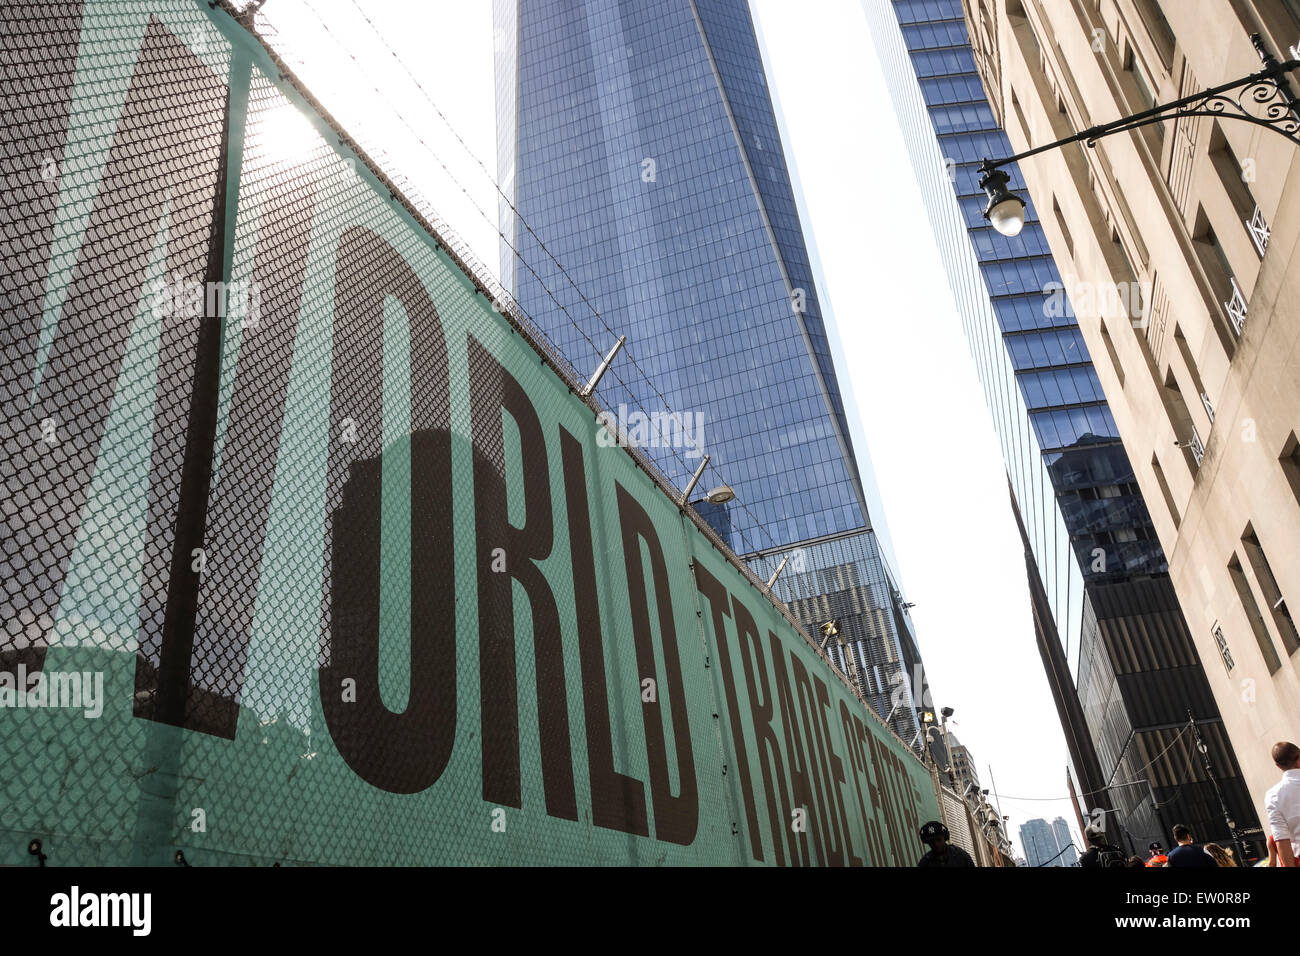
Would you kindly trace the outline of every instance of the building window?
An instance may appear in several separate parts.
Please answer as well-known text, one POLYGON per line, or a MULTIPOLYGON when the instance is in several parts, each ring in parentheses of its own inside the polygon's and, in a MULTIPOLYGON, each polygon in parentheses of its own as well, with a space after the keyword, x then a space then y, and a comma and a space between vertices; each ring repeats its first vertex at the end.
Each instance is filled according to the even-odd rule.
POLYGON ((1203 207, 1198 207, 1192 238, 1199 260, 1215 296, 1222 304, 1235 334, 1239 336, 1244 325, 1247 308, 1245 298, 1236 283, 1233 271, 1203 207))
POLYGON ((1238 338, 1243 334, 1248 311, 1247 301, 1234 276, 1229 276, 1231 295, 1224 303, 1224 307, 1229 320, 1238 338))
MULTIPOLYGON (((1137 59, 1132 45, 1126 40, 1124 46, 1122 62, 1123 70, 1132 77, 1137 96, 1133 112, 1137 112, 1153 108, 1156 104, 1154 92, 1154 85, 1137 59)), ((1164 137, 1164 123, 1155 123, 1149 128, 1153 129, 1159 137, 1164 137)))
POLYGON ((1241 606, 1258 644, 1261 654, 1270 674, 1276 673, 1281 668, 1281 662, 1274 647, 1238 557, 1234 554, 1228 565, 1228 571, 1238 595, 1241 606))
POLYGON ((1194 474, 1203 461, 1204 453, 1203 443, 1191 416, 1190 411, 1171 368, 1166 373, 1164 388, 1167 409, 1175 435, 1175 444, 1184 450, 1188 460, 1189 467, 1194 474))
POLYGON ((1211 400, 1205 391, 1201 391, 1199 394, 1203 407, 1211 424, 1214 422, 1215 414, 1215 409, 1211 400))
POLYGON ((1242 547, 1251 566, 1266 606, 1269 608, 1279 636, 1289 655, 1300 649, 1300 637, 1262 546, 1251 525, 1247 525, 1241 539, 1242 547))
POLYGON ((1263 257, 1269 239, 1269 227, 1246 181, 1246 168, 1240 161, 1232 149, 1219 125, 1216 121, 1211 130, 1208 156, 1221 184, 1237 215, 1245 227, 1259 255, 1263 257))
POLYGON ((1180 526, 1181 518, 1163 469, 1159 462, 1158 457, 1153 454, 1151 464, 1155 476, 1170 514, 1175 530, 1180 526))
POLYGON ((1270 229, 1259 206, 1255 206, 1251 215, 1246 221, 1246 226, 1257 251, 1261 258, 1265 255, 1270 237, 1270 229))
POLYGON ((1284 4, 1294 24, 1300 29, 1300 0, 1284 0, 1284 4))
POLYGON ((1226 641, 1221 625, 1216 621, 1212 628, 1212 632, 1222 660, 1227 670, 1230 674, 1235 665, 1226 641))
POLYGON ((1219 123, 1215 121, 1212 125, 1208 147, 1208 155, 1226 193, 1239 215, 1247 215, 1255 202, 1246 180, 1246 168, 1237 157, 1219 123))
POLYGON ((1029 126, 1020 102, 1013 87, 1012 92, 1012 105, 1022 132, 1026 145, 1032 145, 1032 141, 1029 126))
POLYGON ((1052 208, 1056 224, 1061 233, 1069 255, 1072 259, 1074 255, 1074 246, 1071 234, 1065 222, 1065 219, 1054 194, 1052 200, 1052 208))
POLYGON ((1290 486, 1298 506, 1300 506, 1300 441, 1295 432, 1291 432, 1279 457, 1279 462, 1290 486))
MULTIPOLYGON (((1137 273, 1133 259, 1119 232, 1118 226, 1113 220, 1110 224, 1110 236, 1113 247, 1117 250, 1120 260, 1124 266, 1123 281, 1128 282, 1131 289, 1137 285, 1137 273)), ((1136 317, 1130 315, 1131 319, 1136 317)))
POLYGON ((1114 372, 1122 389, 1125 381, 1124 371, 1111 336, 1103 318, 1100 322, 1101 335, 1114 372))
POLYGON ((1192 385, 1197 392, 1202 406, 1205 411, 1210 425, 1212 426, 1215 418, 1215 408, 1201 379, 1191 348, 1183 334, 1181 326, 1175 324, 1173 337, 1179 355, 1191 379, 1192 385))
POLYGON ((1173 32, 1159 5, 1158 0, 1135 0, 1135 6, 1151 40, 1159 55, 1167 73, 1172 64, 1175 41, 1173 32))

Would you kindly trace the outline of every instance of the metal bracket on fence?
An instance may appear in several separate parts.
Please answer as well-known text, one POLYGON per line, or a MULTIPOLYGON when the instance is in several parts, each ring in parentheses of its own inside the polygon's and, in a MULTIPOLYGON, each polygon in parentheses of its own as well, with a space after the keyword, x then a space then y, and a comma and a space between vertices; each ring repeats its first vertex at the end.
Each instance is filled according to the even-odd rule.
POLYGON ((188 867, 191 865, 187 862, 182 850, 178 849, 175 853, 174 858, 174 863, 179 866, 188 867))
POLYGON ((583 398, 589 397, 596 387, 603 375, 608 369, 617 353, 626 342, 626 336, 620 336, 616 343, 598 367, 586 385, 581 389, 580 394, 583 398))
POLYGON ((711 457, 707 454, 703 456, 702 460, 679 499, 679 505, 686 505, 690 495, 696 486, 703 474, 705 469, 711 457))
POLYGON ((43 867, 46 865, 47 855, 42 852, 43 845, 41 840, 37 839, 33 839, 29 842, 28 851, 29 854, 36 857, 38 866, 43 867))
POLYGON ((770 591, 789 560, 791 554, 786 554, 767 582, 766 587, 768 591, 770 591))

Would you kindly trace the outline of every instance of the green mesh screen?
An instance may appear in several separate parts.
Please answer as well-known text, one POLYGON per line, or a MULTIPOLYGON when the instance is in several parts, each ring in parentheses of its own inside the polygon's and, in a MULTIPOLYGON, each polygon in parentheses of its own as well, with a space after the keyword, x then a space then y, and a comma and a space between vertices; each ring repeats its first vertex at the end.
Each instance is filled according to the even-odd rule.
POLYGON ((225 10, 199 1, 3 4, 3 310, 0 604, 0 864, 29 863, 28 840, 40 838, 51 864, 170 864, 179 849, 191 864, 582 864, 915 863, 915 826, 938 813, 928 772, 861 704, 810 643, 662 487, 634 452, 601 439, 597 402, 582 400, 522 323, 502 315, 432 233, 303 98, 260 43, 225 10))

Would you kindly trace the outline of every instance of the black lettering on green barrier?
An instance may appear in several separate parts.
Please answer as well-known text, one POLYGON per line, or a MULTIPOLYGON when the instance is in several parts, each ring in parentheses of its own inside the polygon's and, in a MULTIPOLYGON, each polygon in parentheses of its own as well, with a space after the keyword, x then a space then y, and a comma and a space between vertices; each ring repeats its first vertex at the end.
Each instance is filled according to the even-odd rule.
MULTIPOLYGON (((24 189, 17 209, 8 203, 21 194, 6 187, 6 216, 20 215, 25 229, 4 224, 5 262, 0 271, 0 302, 4 302, 4 348, 0 355, 0 420, 7 424, 0 438, 0 486, 13 505, 0 511, 0 668, 13 672, 21 662, 30 673, 42 668, 46 635, 32 633, 32 622, 44 622, 57 605, 64 566, 76 525, 51 526, 46 539, 32 534, 34 522, 47 520, 48 512, 21 506, 18 499, 39 489, 28 478, 32 457, 43 453, 35 439, 42 420, 31 410, 52 242, 58 217, 59 191, 51 181, 50 188, 24 189)), ((82 19, 81 2, 57 5, 0 6, 0 62, 6 63, 1 126, 6 130, 4 175, 9 184, 37 183, 56 178, 63 168, 82 19), (21 16, 25 29, 18 29, 11 17, 21 16), (17 64, 39 64, 39 69, 18 69, 17 64), (40 113, 40 123, 22 118, 40 113)))
POLYGON ((581 442, 561 426, 559 430, 565 484, 576 617, 581 666, 583 699, 592 807, 592 822, 597 826, 642 836, 649 836, 644 784, 639 780, 616 771, 614 765, 607 681, 588 500, 589 496, 581 442))
POLYGON ((823 836, 822 844, 825 851, 824 865, 839 866, 844 864, 835 820, 831 813, 829 789, 827 785, 828 775, 825 752, 825 743, 820 736, 820 724, 816 715, 816 701, 807 669, 797 655, 792 654, 790 661, 800 721, 805 737, 812 774, 815 799, 810 812, 815 812, 818 827, 823 836))
POLYGON ((840 718, 848 745, 853 780, 868 849, 866 861, 867 865, 883 865, 887 857, 884 846, 880 839, 879 827, 874 816, 874 806, 871 800, 872 788, 869 769, 862 742, 867 731, 864 724, 850 712, 847 702, 841 701, 839 705, 840 718))
POLYGON ((870 758, 874 785, 876 813, 883 833, 887 835, 891 853, 896 865, 907 865, 908 861, 907 855, 891 811, 893 799, 888 782, 888 769, 882 756, 885 751, 885 746, 868 727, 865 737, 870 758))
POLYGON ((675 798, 671 793, 663 721, 659 710, 665 681, 655 681, 662 690, 653 702, 642 702, 649 766, 656 839, 688 846, 696 835, 699 814, 696 773, 667 572, 662 548, 650 517, 621 483, 615 483, 638 671, 643 679, 657 674, 640 541, 645 542, 649 557, 673 728, 680 792, 675 798))
MULTIPOLYGON (((785 828, 791 828, 791 818, 794 812, 801 810, 810 815, 814 812, 814 795, 810 780, 812 769, 801 739, 801 730, 793 700, 790 681, 785 664, 785 647, 776 634, 769 632, 772 654, 773 674, 776 698, 781 714, 786 750, 790 764, 791 789, 793 801, 790 814, 784 822, 785 828)), ((811 831, 818 861, 825 866, 826 855, 822 845, 822 834, 809 818, 807 828, 802 832, 791 831, 802 865, 812 865, 806 832, 811 831)))
POLYGON ((889 834, 895 860, 901 865, 904 861, 904 851, 899 832, 899 824, 895 815, 897 799, 892 786, 892 776, 888 762, 888 751, 873 734, 868 737, 872 758, 872 768, 877 780, 877 788, 880 798, 879 809, 884 818, 884 827, 889 834))
MULTIPOLYGON (((748 690, 751 718, 755 732, 758 761, 762 774, 777 865, 786 866, 785 848, 787 840, 791 841, 792 857, 797 856, 796 841, 790 829, 791 805, 780 744, 772 723, 774 712, 774 698, 765 663, 766 653, 753 618, 747 609, 733 595, 733 610, 737 622, 740 656, 748 690)), ((778 639, 769 632, 774 647, 778 639)))
POLYGON ((519 582, 529 599, 532 617, 540 748, 547 813, 551 816, 577 821, 577 812, 560 621, 553 593, 537 563, 551 555, 554 534, 546 445, 537 413, 519 382, 471 335, 468 339, 474 458, 474 488, 480 648, 481 732, 484 801, 517 808, 522 807, 515 621, 512 580, 519 582), (519 528, 509 523, 502 410, 510 415, 519 432, 525 520, 519 528))
POLYGON ((740 787, 745 807, 750 841, 754 858, 761 862, 764 858, 761 834, 759 828, 748 755, 748 748, 737 695, 725 619, 730 616, 730 596, 728 590, 696 560, 693 565, 698 590, 708 602, 728 713, 728 720, 740 787))
POLYGON ((868 733, 867 737, 873 773, 875 778, 875 801, 878 817, 883 815, 882 829, 888 834, 896 865, 907 865, 907 858, 901 840, 900 825, 895 816, 895 810, 897 799, 893 791, 890 769, 887 759, 891 756, 889 749, 879 742, 874 734, 868 733))
POLYGON ((912 805, 914 790, 906 768, 898 755, 889 750, 890 764, 894 777, 895 790, 897 798, 895 806, 897 828, 900 834, 917 834, 919 827, 915 822, 915 811, 912 805))
MULTIPOLYGON (((149 19, 48 355, 32 400, 30 366, 20 367, 15 384, 8 381, 14 353, 5 354, 7 407, 23 409, 7 423, 1 472, 8 496, 0 566, 5 628, 20 628, 19 644, 44 646, 62 597, 65 581, 135 317, 148 304, 145 283, 152 251, 162 230, 167 238, 165 275, 201 284, 206 273, 226 94, 225 77, 214 74, 156 19, 149 19)), ((156 652, 160 644, 190 389, 176 389, 193 364, 198 317, 176 314, 163 318, 152 422, 136 423, 159 437, 154 446, 150 511, 139 640, 156 652)), ((109 553, 97 559, 111 565, 119 556, 109 553)), ((40 323, 39 308, 24 328, 40 323)), ((6 92, 4 110, 22 106, 10 103, 6 92)))
POLYGON ((913 778, 907 772, 907 768, 900 759, 899 769, 905 789, 906 799, 903 804, 906 820, 906 827, 912 832, 918 832, 921 824, 918 815, 918 808, 919 796, 913 778))
POLYGON ((863 834, 866 845, 865 864, 870 866, 875 858, 875 849, 873 845, 866 797, 863 791, 863 768, 859 758, 856 743, 856 730, 846 702, 842 699, 838 702, 837 714, 846 749, 849 765, 848 772, 853 788, 858 814, 861 820, 863 834))
MULTIPOLYGON (((161 614, 163 623, 152 719, 178 727, 198 723, 190 713, 194 637, 201 576, 193 567, 194 554, 204 554, 213 460, 217 427, 225 304, 204 293, 200 315, 185 318, 198 326, 197 341, 191 343, 187 335, 165 321, 158 384, 168 398, 159 400, 154 420, 165 421, 168 413, 162 402, 189 393, 189 406, 179 484, 172 501, 151 493, 149 500, 140 613, 142 631, 150 631, 149 622, 161 614), (175 535, 170 556, 148 545, 166 540, 169 527, 175 535)), ((226 212, 232 115, 230 92, 227 88, 221 136, 221 148, 213 206, 204 290, 222 287, 226 277, 226 212)), ((159 429, 153 431, 150 488, 164 488, 175 465, 175 447, 159 429)), ((236 735, 238 705, 231 699, 208 709, 220 712, 217 729, 230 740, 236 735)), ((137 687, 148 664, 143 657, 137 657, 137 687)), ((233 122, 242 127, 243 111, 233 122)), ((235 684, 242 685, 242 666, 235 684)), ((133 706, 143 705, 138 696, 133 706)))
POLYGON ((391 793, 416 793, 432 785, 445 769, 454 744, 456 716, 456 659, 448 373, 445 344, 439 318, 418 275, 393 247, 372 231, 354 226, 343 233, 337 248, 334 337, 327 500, 340 502, 327 519, 328 562, 326 584, 330 610, 329 636, 320 673, 321 708, 335 745, 347 765, 367 782, 391 793), (381 529, 382 509, 410 509, 410 687, 406 710, 395 714, 384 705, 379 685, 381 529), (390 296, 402 304, 411 325, 410 501, 382 501, 382 456, 395 448, 382 449, 384 299, 390 296), (338 440, 345 420, 365 418, 353 443, 338 440), (355 681, 354 695, 341 693, 344 680, 355 681))
MULTIPOLYGON (((323 161, 314 161, 288 177, 278 164, 251 161, 240 172, 240 206, 247 210, 255 197, 258 210, 252 283, 259 296, 256 328, 239 333, 238 365, 223 372, 234 377, 221 458, 208 509, 205 550, 220 559, 210 562, 201 580, 192 649, 193 678, 222 692, 209 697, 207 708, 189 707, 184 727, 233 739, 239 708, 213 706, 217 701, 238 699, 242 688, 247 654, 261 584, 260 575, 278 461, 287 436, 282 435, 294 351, 299 328, 308 255, 317 208, 314 191, 327 179, 328 170, 323 161)), ((415 401, 430 428, 446 427, 446 415, 428 407, 428 396, 438 392, 436 376, 445 375, 445 364, 420 370, 418 379, 430 383, 415 401)), ((248 111, 248 79, 245 75, 240 106, 232 87, 232 109, 248 111)), ((437 354, 438 342, 418 345, 422 354, 437 354)), ((246 59, 248 53, 237 47, 233 56, 246 59)), ((362 266, 351 264, 346 281, 362 266)), ((412 336, 428 334, 417 328, 412 336)), ((228 324, 227 337, 235 334, 228 324)))
POLYGON ((825 742, 828 767, 827 781, 832 801, 832 808, 838 817, 838 827, 844 838, 843 848, 847 863, 851 866, 862 866, 862 860, 854 854, 852 835, 844 802, 843 786, 846 782, 843 761, 834 749, 835 727, 830 718, 831 705, 826 684, 822 679, 816 679, 815 684, 821 738, 825 742))

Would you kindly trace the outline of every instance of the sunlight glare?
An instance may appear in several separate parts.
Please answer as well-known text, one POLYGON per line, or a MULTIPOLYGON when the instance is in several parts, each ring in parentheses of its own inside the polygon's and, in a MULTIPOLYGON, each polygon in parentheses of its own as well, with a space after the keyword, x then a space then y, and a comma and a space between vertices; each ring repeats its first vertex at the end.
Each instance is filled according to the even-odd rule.
POLYGON ((321 138, 316 130, 303 114, 290 103, 285 102, 278 105, 266 114, 262 122, 262 135, 267 156, 272 162, 299 165, 306 162, 321 142, 321 138))

